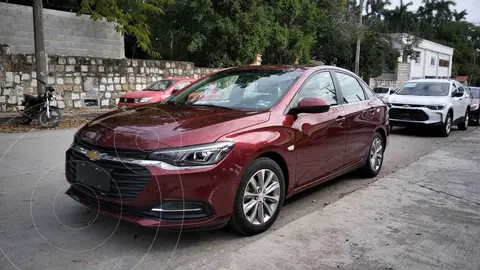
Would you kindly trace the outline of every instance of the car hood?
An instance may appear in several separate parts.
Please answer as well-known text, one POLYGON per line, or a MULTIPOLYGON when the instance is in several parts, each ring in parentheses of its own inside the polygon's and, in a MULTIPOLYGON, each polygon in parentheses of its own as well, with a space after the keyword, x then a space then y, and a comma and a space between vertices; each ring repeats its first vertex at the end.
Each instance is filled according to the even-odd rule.
POLYGON ((448 102, 448 98, 447 96, 443 97, 431 96, 418 96, 402 95, 398 95, 394 94, 389 96, 388 101, 393 104, 397 103, 398 104, 420 105, 440 105, 448 102))
POLYGON ((268 121, 271 113, 263 111, 252 112, 212 108, 184 106, 177 106, 165 104, 151 104, 127 110, 115 110, 98 117, 87 124, 78 131, 76 137, 87 143, 104 148, 131 149, 150 150, 171 147, 178 147, 213 142, 225 134, 241 129, 268 121))
POLYGON ((151 97, 155 96, 162 95, 162 91, 135 91, 127 93, 123 95, 122 94, 122 98, 136 98, 151 97))

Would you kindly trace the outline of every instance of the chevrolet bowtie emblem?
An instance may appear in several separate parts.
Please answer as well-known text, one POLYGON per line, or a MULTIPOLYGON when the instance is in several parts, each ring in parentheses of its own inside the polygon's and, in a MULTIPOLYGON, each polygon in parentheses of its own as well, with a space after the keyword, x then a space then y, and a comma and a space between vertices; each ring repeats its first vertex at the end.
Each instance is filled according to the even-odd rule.
POLYGON ((404 107, 410 107, 410 105, 406 104, 404 105, 402 106, 404 107))
POLYGON ((101 153, 100 153, 96 151, 88 151, 86 154, 86 155, 89 159, 93 161, 96 160, 100 159, 101 157, 101 153))

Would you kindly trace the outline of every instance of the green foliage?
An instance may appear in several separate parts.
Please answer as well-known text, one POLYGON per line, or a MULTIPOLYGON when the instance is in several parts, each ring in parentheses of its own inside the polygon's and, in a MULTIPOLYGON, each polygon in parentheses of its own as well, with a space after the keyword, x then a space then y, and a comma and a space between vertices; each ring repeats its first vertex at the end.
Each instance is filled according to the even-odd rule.
POLYGON ((154 56, 157 54, 151 50, 150 27, 148 16, 162 14, 162 10, 161 6, 164 1, 160 0, 81 0, 78 14, 89 14, 93 20, 104 20, 116 23, 116 30, 125 35, 130 35, 135 37, 137 46, 145 51, 152 51, 154 56))
MULTIPOLYGON (((361 51, 360 74, 365 77, 374 77, 395 68, 399 52, 390 46, 395 42, 392 33, 406 33, 419 37, 408 42, 402 49, 411 57, 415 56, 413 49, 422 39, 427 39, 455 48, 453 66, 454 75, 469 75, 473 81, 480 83, 480 26, 469 23, 464 20, 468 12, 455 10, 455 0, 424 0, 416 12, 411 10, 412 1, 400 1, 400 5, 392 6, 388 0, 365 0, 363 11, 363 26, 358 29, 359 0, 64 0, 64 6, 79 10, 78 14, 89 14, 94 21, 104 19, 117 23, 117 30, 125 34, 129 43, 149 53, 143 56, 133 50, 133 57, 137 56, 191 61, 200 66, 221 67, 252 64, 257 54, 263 54, 263 64, 302 64, 316 60, 353 70, 354 64, 356 40, 359 33, 362 42, 361 51)), ((61 0, 49 0, 53 2, 61 2, 61 0)))

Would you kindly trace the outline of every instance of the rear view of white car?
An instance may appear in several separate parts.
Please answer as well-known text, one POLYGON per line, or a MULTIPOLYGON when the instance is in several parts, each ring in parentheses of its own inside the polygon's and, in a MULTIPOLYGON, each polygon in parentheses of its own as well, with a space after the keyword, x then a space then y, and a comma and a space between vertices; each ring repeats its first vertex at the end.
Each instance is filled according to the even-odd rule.
POLYGON ((374 94, 379 98, 386 102, 388 102, 388 98, 391 94, 395 93, 395 89, 388 87, 374 87, 373 90, 374 94))
POLYGON ((389 96, 388 101, 391 107, 389 113, 389 119, 391 127, 396 126, 435 126, 441 136, 449 136, 452 125, 458 125, 459 130, 467 130, 469 122, 469 114, 471 98, 465 90, 463 85, 456 81, 443 79, 421 79, 407 82, 393 94, 389 96))

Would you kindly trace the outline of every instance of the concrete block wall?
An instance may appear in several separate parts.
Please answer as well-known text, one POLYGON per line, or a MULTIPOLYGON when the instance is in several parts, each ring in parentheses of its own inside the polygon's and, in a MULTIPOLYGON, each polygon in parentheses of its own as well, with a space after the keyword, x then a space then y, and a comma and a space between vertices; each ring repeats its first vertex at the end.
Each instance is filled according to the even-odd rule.
MULTIPOLYGON (((49 55, 48 59, 49 75, 47 84, 53 84, 57 92, 58 101, 56 105, 62 108, 78 108, 85 107, 90 102, 95 101, 99 107, 112 107, 117 104, 120 96, 130 91, 142 90, 155 81, 170 77, 177 77, 198 78, 218 70, 210 68, 197 68, 190 62, 119 59, 81 57, 71 57, 49 55)), ((33 54, 9 54, 7 46, 0 47, 0 112, 13 111, 20 105, 23 99, 23 94, 36 94, 37 86, 35 67, 35 58, 33 54)))
POLYGON ((397 88, 401 87, 404 83, 410 80, 410 63, 406 62, 398 62, 397 67, 395 71, 395 79, 393 80, 384 80, 377 78, 371 78, 369 83, 370 87, 386 87, 397 88))
MULTIPOLYGON (((114 24, 103 21, 92 21, 89 16, 84 15, 78 16, 74 13, 44 9, 44 21, 45 43, 46 53, 53 55, 83 56, 88 57, 113 58, 125 58, 124 45, 123 36, 114 29, 114 24)), ((27 54, 34 53, 34 40, 32 7, 5 3, 0 2, 0 44, 6 44, 10 46, 11 53, 16 54, 27 54)))

